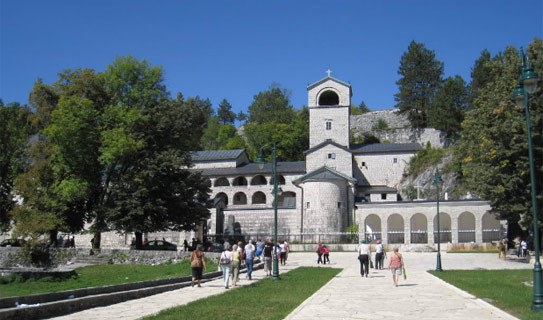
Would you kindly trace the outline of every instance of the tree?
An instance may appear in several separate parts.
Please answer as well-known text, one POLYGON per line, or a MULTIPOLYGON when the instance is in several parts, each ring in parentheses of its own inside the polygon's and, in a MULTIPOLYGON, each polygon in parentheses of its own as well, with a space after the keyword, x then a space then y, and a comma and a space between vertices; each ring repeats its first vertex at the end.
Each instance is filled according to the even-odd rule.
POLYGON ((187 150, 193 144, 183 139, 186 131, 194 127, 203 126, 203 117, 187 117, 187 113, 198 111, 182 104, 169 102, 159 104, 144 113, 148 120, 144 126, 138 128, 138 135, 143 137, 146 147, 138 152, 136 157, 126 163, 127 169, 120 173, 119 182, 114 185, 111 191, 113 199, 113 205, 108 212, 108 219, 115 230, 127 232, 136 232, 136 247, 140 246, 142 233, 169 230, 190 230, 209 216, 209 180, 205 178, 198 172, 187 170, 191 165, 191 159, 187 150), (194 123, 189 121, 196 118, 200 119, 200 123, 194 123))
POLYGON ((218 141, 219 130, 224 126, 219 123, 219 117, 215 116, 208 119, 206 127, 203 132, 200 143, 203 150, 218 150, 220 145, 218 141))
POLYGON ((442 131, 450 138, 455 139, 461 134, 461 123, 464 118, 464 113, 468 106, 470 101, 469 89, 462 77, 457 74, 454 78, 450 77, 445 80, 441 88, 437 91, 434 105, 429 112, 429 126, 442 131))
POLYGON ((294 115, 294 110, 290 102, 289 93, 286 89, 282 89, 272 86, 268 91, 261 92, 254 96, 253 103, 248 107, 249 117, 249 122, 256 124, 261 124, 272 121, 279 123, 290 123, 294 115))
POLYGON ((217 112, 219 120, 220 121, 224 124, 233 124, 236 118, 236 114, 232 111, 231 112, 232 107, 230 103, 225 99, 224 99, 220 102, 219 107, 218 112, 217 112))
POLYGON ((248 118, 247 114, 246 114, 242 111, 240 111, 236 116, 236 120, 240 121, 241 122, 245 122, 248 118))
POLYGON ((401 78, 396 82, 399 88, 399 92, 395 94, 396 108, 399 108, 400 113, 406 113, 413 126, 418 127, 427 127, 429 123, 429 110, 433 107, 435 95, 441 84, 443 72, 443 63, 435 59, 435 53, 425 48, 424 44, 412 41, 408 47, 408 50, 402 55, 398 72, 401 78))
MULTIPOLYGON (((526 227, 531 223, 531 205, 530 176, 524 110, 513 103, 511 96, 519 75, 519 59, 517 50, 509 46, 504 52, 498 54, 480 66, 490 71, 486 84, 478 89, 470 112, 466 113, 462 126, 463 132, 455 156, 462 167, 463 185, 478 196, 489 201, 493 211, 502 219, 506 219, 511 222, 517 222, 526 227)), ((536 172, 538 209, 543 205, 542 187, 543 175, 543 102, 542 90, 538 90, 530 100, 532 136, 536 172)), ((543 49, 543 40, 536 39, 528 46, 528 52, 537 73, 543 72, 543 58, 540 53, 543 49)))
POLYGON ((489 51, 485 49, 481 52, 481 56, 476 60, 472 69, 471 76, 472 80, 470 84, 471 93, 476 96, 478 91, 486 86, 486 84, 492 81, 495 75, 493 73, 491 66, 491 55, 489 51))
POLYGON ((26 152, 29 138, 31 134, 30 119, 31 112, 29 108, 18 103, 10 103, 5 107, 0 99, 0 232, 8 231, 10 224, 10 218, 8 214, 15 205, 13 190, 16 177, 23 172, 27 162, 27 156, 26 152))
POLYGON ((245 125, 245 134, 247 138, 248 146, 248 153, 251 159, 255 160, 261 147, 265 145, 270 145, 277 142, 277 159, 280 161, 296 161, 306 159, 303 151, 309 149, 309 109, 305 106, 303 109, 295 111, 290 123, 282 123, 271 121, 260 124, 249 123, 245 125))
POLYGON ((365 113, 371 112, 371 111, 366 105, 364 101, 361 101, 361 102, 358 107, 354 105, 351 105, 351 115, 361 115, 365 113))

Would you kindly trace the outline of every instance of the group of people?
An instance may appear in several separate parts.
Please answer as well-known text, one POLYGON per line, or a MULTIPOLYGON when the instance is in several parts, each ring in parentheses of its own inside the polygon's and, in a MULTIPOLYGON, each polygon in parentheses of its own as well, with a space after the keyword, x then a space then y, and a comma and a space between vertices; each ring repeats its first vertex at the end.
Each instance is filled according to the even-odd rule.
MULTIPOLYGON (((360 272, 362 277, 368 277, 370 270, 370 268, 373 264, 372 260, 371 245, 367 244, 365 240, 361 240, 357 250, 358 252, 358 259, 360 263, 360 272)), ((405 272, 404 267, 404 261, 402 256, 399 252, 399 250, 396 246, 390 256, 389 264, 388 268, 392 271, 393 284, 397 287, 399 278, 405 272)), ((375 249, 376 254, 375 259, 375 270, 382 270, 384 266, 384 261, 386 258, 386 251, 380 240, 378 240, 375 249)))
MULTIPOLYGON (((526 240, 519 238, 521 237, 516 237, 514 240, 515 251, 517 258, 526 258, 528 254, 528 244, 526 240)), ((499 259, 505 259, 507 250, 508 240, 507 238, 503 238, 498 244, 499 255, 499 259)))
POLYGON ((318 256, 317 260, 317 264, 323 263, 325 265, 327 261, 330 265, 330 261, 329 257, 330 251, 328 247, 319 242, 316 252, 318 256))

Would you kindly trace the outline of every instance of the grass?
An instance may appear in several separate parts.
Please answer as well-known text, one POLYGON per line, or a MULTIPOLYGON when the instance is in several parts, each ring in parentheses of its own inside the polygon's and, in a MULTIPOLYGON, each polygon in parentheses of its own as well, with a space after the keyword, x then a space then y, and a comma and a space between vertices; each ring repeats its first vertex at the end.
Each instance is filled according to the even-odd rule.
POLYGON ((530 320, 543 319, 543 313, 535 313, 530 310, 533 296, 533 287, 525 285, 533 282, 533 270, 451 270, 453 271, 440 272, 430 271, 430 273, 455 286, 476 296, 521 319, 530 320))
MULTIPOLYGON (((191 274, 190 263, 186 259, 181 262, 176 264, 145 265, 131 264, 114 264, 89 266, 76 269, 77 276, 72 278, 63 280, 50 277, 44 278, 37 280, 30 279, 26 281, 22 281, 20 277, 4 277, 0 279, 0 297, 20 296, 41 293, 56 292, 84 288, 144 281, 186 276, 191 274)), ((207 272, 217 271, 217 265, 206 259, 207 268, 207 272)))
POLYGON ((191 320, 195 318, 202 319, 225 320, 253 319, 260 320, 283 319, 304 301, 341 271, 341 269, 306 267, 301 267, 281 275, 281 280, 274 280, 270 278, 259 281, 251 285, 229 290, 222 294, 195 301, 184 306, 164 310, 156 315, 143 318, 148 320, 187 319, 191 320))

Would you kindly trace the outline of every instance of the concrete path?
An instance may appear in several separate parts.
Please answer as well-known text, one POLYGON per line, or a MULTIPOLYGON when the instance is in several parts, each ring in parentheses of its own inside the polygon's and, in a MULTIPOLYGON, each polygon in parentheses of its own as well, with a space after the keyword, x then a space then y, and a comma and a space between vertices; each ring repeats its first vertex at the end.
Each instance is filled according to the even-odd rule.
MULTIPOLYGON (((304 320, 309 319, 453 319, 517 319, 502 311, 428 274, 425 270, 434 269, 436 264, 436 253, 404 253, 407 275, 407 280, 400 279, 400 287, 393 287, 390 270, 372 270, 368 278, 362 278, 359 273, 359 264, 354 253, 331 253, 331 264, 325 266, 345 269, 291 313, 286 319, 304 320)), ((54 319, 135 319, 156 313, 161 310, 185 304, 208 296, 220 294, 232 289, 225 290, 222 279, 203 283, 202 288, 190 287, 105 307, 95 308, 54 319)), ((532 265, 510 260, 498 260, 497 255, 491 254, 442 254, 442 269, 531 269, 532 265)), ((279 269, 284 272, 300 266, 316 266, 316 253, 291 253, 286 266, 279 269)), ((264 277, 264 270, 254 271, 252 281, 246 280, 242 273, 240 285, 247 285, 264 277)))

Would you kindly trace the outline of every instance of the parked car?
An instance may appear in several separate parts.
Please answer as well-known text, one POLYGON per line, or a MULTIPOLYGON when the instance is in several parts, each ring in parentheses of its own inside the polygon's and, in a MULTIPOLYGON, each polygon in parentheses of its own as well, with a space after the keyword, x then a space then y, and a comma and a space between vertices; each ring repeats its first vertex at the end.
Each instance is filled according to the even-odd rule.
POLYGON ((142 245, 141 250, 162 250, 173 251, 177 251, 177 247, 176 245, 166 241, 162 240, 151 240, 142 245))
POLYGON ((21 239, 5 239, 0 243, 0 247, 21 247, 25 244, 25 240, 21 239))
POLYGON ((208 252, 222 252, 223 250, 223 244, 216 242, 214 242, 209 245, 206 250, 208 252))

